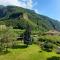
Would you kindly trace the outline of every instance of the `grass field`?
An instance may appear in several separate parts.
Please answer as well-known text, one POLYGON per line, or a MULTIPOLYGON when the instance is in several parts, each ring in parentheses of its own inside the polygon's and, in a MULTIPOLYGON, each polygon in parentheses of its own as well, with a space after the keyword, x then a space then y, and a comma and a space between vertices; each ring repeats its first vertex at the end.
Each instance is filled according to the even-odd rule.
POLYGON ((40 47, 37 47, 39 46, 32 44, 34 45, 31 45, 27 48, 20 48, 22 47, 14 49, 9 49, 10 52, 9 53, 0 55, 0 60, 47 60, 47 58, 49 58, 53 56, 58 56, 56 57, 60 56, 60 55, 59 55, 54 52, 44 52, 46 51, 39 52, 41 51, 40 47))

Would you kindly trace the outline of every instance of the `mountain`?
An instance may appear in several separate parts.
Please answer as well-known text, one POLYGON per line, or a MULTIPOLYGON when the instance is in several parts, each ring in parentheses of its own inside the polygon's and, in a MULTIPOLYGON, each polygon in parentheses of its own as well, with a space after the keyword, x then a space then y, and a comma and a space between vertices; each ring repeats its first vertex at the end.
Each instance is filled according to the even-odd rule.
POLYGON ((50 18, 46 16, 35 13, 35 11, 33 10, 26 9, 21 7, 13 6, 4 6, 0 5, 0 25, 3 24, 7 25, 8 26, 12 26, 13 28, 24 29, 26 28, 27 23, 30 25, 33 30, 37 30, 37 29, 41 31, 55 30, 56 30, 60 31, 60 22, 51 18, 50 18))

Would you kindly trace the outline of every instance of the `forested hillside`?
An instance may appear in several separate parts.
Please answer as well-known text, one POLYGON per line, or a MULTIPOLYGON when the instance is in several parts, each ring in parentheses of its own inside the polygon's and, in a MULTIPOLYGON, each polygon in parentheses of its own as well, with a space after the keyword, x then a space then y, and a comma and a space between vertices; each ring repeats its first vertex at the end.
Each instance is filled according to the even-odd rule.
POLYGON ((13 28, 22 29, 26 28, 26 24, 28 23, 32 28, 34 30, 40 29, 39 30, 41 31, 54 30, 52 29, 60 31, 60 22, 57 21, 46 16, 35 13, 35 11, 27 9, 21 7, 13 6, 2 6, 1 4, 0 9, 0 24, 4 24, 8 26, 13 26, 13 28))

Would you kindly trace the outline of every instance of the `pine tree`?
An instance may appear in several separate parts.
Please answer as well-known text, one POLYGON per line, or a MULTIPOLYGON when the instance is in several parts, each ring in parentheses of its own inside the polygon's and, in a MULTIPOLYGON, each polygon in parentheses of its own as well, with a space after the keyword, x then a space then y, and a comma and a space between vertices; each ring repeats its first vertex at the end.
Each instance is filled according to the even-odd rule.
POLYGON ((27 24, 26 31, 24 33, 24 45, 25 43, 28 47, 29 44, 32 44, 31 33, 31 26, 30 28, 29 24, 27 24))

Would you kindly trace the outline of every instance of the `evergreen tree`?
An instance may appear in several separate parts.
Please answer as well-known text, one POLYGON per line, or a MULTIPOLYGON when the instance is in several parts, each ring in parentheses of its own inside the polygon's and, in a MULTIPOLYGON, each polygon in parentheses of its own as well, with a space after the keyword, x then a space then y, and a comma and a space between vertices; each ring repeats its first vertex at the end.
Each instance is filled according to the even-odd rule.
POLYGON ((24 33, 24 37, 23 35, 24 39, 24 45, 25 43, 28 47, 29 44, 32 44, 31 33, 31 26, 30 28, 29 24, 27 24, 26 31, 24 33))

